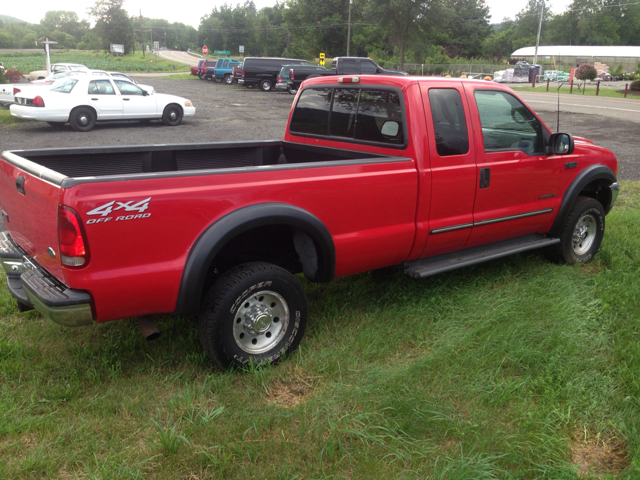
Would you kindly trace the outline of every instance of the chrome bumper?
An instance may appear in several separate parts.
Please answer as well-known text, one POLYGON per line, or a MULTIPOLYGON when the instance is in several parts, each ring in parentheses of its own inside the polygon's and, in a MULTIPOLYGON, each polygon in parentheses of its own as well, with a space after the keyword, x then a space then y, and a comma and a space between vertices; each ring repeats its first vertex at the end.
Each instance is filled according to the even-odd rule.
POLYGON ((83 291, 71 289, 57 280, 33 262, 12 240, 8 234, 3 232, 0 238, 0 262, 7 276, 7 286, 13 297, 17 300, 19 309, 23 311, 35 308, 45 317, 63 326, 72 327, 87 325, 94 323, 89 294, 83 291))

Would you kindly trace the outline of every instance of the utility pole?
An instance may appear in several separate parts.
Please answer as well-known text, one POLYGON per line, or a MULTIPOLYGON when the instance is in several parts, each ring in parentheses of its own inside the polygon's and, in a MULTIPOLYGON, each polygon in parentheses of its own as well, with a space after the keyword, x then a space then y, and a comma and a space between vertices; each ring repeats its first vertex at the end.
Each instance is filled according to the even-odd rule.
POLYGON ((543 18, 544 6, 544 1, 546 0, 542 0, 541 5, 539 24, 539 27, 537 35, 536 45, 533 64, 537 64, 537 59, 539 43, 540 40, 541 28, 543 18))
POLYGON ((140 20, 141 28, 142 42, 142 46, 143 58, 146 58, 145 51, 144 38, 143 19, 141 12, 141 9, 140 11, 140 20))
POLYGON ((348 20, 348 28, 347 47, 347 56, 349 56, 350 48, 350 40, 351 20, 351 8, 352 0, 349 0, 348 20))

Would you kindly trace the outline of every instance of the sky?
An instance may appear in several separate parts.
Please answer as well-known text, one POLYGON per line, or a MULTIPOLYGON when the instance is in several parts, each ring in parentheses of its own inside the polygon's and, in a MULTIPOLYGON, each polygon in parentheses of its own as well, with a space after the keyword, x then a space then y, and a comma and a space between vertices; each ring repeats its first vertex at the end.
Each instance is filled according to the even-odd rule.
MULTIPOLYGON (((179 22, 198 28, 201 17, 209 13, 215 5, 232 4, 230 5, 243 4, 245 0, 183 0, 179 1, 159 0, 125 0, 123 6, 130 15, 139 15, 141 10, 144 17, 158 19, 167 19, 170 23, 179 22)), ((64 4, 53 3, 49 0, 37 0, 17 1, 9 1, 10 8, 3 9, 2 13, 33 23, 39 23, 47 11, 54 10, 75 11, 81 19, 88 19, 87 9, 95 4, 95 0, 73 0, 64 4)), ((526 7, 528 0, 485 0, 490 9, 491 23, 500 23, 504 17, 514 19, 516 14, 526 7)), ((562 13, 572 1, 570 0, 548 0, 547 4, 553 13, 562 13)), ((276 0, 253 0, 258 9, 275 5, 276 0)))

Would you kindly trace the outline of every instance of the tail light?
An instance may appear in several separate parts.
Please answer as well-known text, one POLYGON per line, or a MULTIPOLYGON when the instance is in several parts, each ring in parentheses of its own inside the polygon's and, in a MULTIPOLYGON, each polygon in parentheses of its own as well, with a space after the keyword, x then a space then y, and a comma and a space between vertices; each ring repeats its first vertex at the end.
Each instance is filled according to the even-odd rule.
POLYGON ((241 74, 244 79, 245 75, 244 69, 241 73, 241 74))
POLYGON ((32 106, 40 107, 44 107, 45 105, 43 100, 41 96, 37 96, 33 99, 32 104, 32 106))
POLYGON ((73 209, 59 204, 58 209, 58 235, 60 256, 62 264, 69 267, 82 267, 87 265, 89 261, 89 252, 87 247, 86 236, 78 214, 73 209))
POLYGON ((282 83, 282 78, 280 75, 278 78, 278 83, 282 83))
POLYGON ((290 80, 294 80, 295 76, 294 78, 294 72, 292 69, 290 72, 290 80))
POLYGON ((21 89, 17 88, 18 87, 13 87, 13 93, 14 95, 21 92, 21 89))

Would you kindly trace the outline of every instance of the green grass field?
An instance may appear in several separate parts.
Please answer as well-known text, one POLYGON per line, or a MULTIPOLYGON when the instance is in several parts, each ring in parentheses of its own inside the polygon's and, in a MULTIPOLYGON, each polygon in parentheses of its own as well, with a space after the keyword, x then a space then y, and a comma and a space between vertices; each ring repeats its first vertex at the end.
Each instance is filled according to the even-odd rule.
POLYGON ((8 125, 20 123, 28 122, 31 120, 28 120, 20 119, 11 115, 9 109, 0 109, 0 124, 8 125))
POLYGON ((143 340, 133 319, 76 329, 63 328, 32 312, 19 314, 5 286, 0 284, 0 478, 175 479, 301 479, 305 478, 456 479, 565 479, 640 478, 640 181, 623 183, 617 205, 608 217, 601 251, 589 265, 573 266, 551 264, 537 251, 417 281, 404 277, 400 268, 342 278, 321 286, 304 282, 310 304, 310 321, 300 349, 276 366, 226 373, 213 369, 201 351, 193 318, 165 318, 157 322, 163 336, 151 344, 143 340))
MULTIPOLYGON (((111 71, 134 72, 144 72, 151 71, 156 72, 189 71, 189 66, 163 59, 149 53, 143 58, 141 51, 120 57, 114 57, 109 52, 96 51, 69 50, 50 54, 51 63, 75 63, 82 64, 89 68, 111 71)), ((43 51, 22 53, 18 52, 4 54, 0 52, 0 59, 8 70, 14 67, 26 74, 32 71, 45 69, 46 58, 43 51)))

